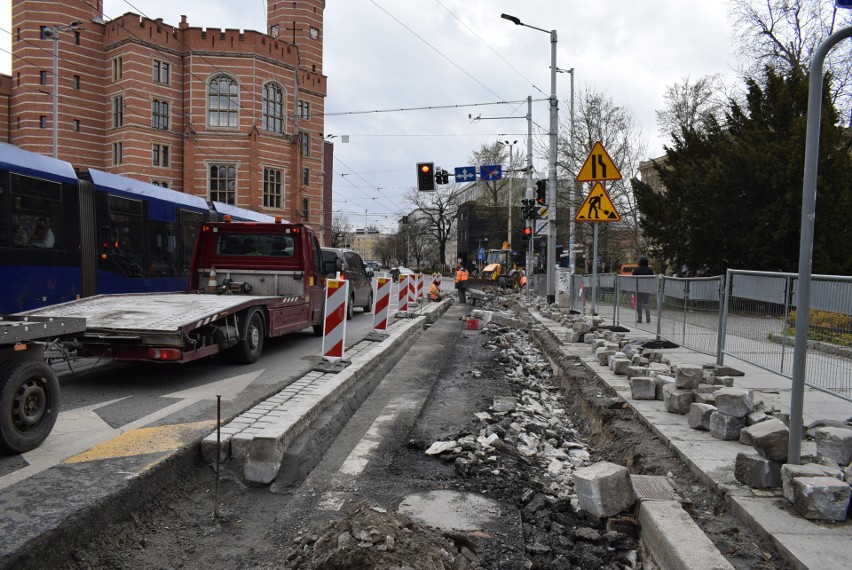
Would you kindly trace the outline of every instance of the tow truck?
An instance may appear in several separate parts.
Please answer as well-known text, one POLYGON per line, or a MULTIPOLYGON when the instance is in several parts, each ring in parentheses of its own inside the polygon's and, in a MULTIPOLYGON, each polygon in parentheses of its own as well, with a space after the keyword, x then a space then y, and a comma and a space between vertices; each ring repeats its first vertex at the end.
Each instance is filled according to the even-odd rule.
POLYGON ((43 347, 68 345, 67 357, 94 357, 122 361, 140 361, 180 364, 222 353, 241 363, 254 363, 260 358, 265 339, 312 327, 315 335, 322 335, 325 275, 342 270, 338 261, 324 262, 315 231, 306 224, 227 222, 202 223, 190 267, 190 286, 186 292, 98 295, 0 318, 4 337, 0 338, 0 355, 13 355, 0 360, 0 450, 19 454, 40 444, 52 429, 59 406, 59 386, 47 360, 61 356, 43 347))

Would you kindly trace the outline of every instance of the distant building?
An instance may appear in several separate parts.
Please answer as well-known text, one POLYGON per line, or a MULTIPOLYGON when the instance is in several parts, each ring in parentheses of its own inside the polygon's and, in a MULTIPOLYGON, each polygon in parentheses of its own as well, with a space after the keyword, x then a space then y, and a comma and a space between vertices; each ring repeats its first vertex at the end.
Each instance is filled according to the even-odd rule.
POLYGON ((349 248, 360 254, 363 260, 378 260, 382 257, 378 253, 379 240, 385 237, 377 228, 356 228, 349 238, 349 248))
POLYGON ((662 156, 644 161, 640 161, 639 166, 639 172, 641 180, 647 184, 653 189, 658 192, 665 192, 665 188, 654 165, 665 166, 667 163, 667 155, 662 155, 662 156))
POLYGON ((265 32, 193 28, 185 15, 177 27, 131 13, 104 23, 102 0, 15 0, 12 4, 12 77, 0 76, 0 126, 1 138, 24 149, 49 155, 53 153, 53 48, 58 47, 58 157, 81 169, 95 168, 299 222, 307 222, 322 230, 330 225, 330 208, 322 196, 331 189, 331 145, 324 143, 324 104, 328 80, 323 74, 323 16, 326 0, 267 2, 267 28, 265 32))

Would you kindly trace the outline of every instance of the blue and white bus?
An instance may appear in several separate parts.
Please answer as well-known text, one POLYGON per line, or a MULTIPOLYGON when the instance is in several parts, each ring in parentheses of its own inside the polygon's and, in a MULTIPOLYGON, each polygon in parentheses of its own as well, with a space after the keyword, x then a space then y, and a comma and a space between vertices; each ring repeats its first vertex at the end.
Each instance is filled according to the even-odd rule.
POLYGON ((274 217, 225 204, 206 201, 202 198, 94 169, 79 174, 69 163, 23 150, 11 144, 0 143, 0 314, 8 314, 102 293, 179 291, 187 289, 190 259, 199 227, 204 221, 222 219, 226 214, 235 220, 272 222, 274 217))

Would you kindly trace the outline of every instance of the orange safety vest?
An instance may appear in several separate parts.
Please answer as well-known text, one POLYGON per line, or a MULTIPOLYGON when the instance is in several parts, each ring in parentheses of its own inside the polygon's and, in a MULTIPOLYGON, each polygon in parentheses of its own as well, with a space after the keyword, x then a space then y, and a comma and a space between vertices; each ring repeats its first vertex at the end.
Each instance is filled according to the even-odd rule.
POLYGON ((462 268, 462 269, 457 270, 455 280, 456 284, 463 281, 467 281, 469 279, 469 275, 466 269, 462 268))

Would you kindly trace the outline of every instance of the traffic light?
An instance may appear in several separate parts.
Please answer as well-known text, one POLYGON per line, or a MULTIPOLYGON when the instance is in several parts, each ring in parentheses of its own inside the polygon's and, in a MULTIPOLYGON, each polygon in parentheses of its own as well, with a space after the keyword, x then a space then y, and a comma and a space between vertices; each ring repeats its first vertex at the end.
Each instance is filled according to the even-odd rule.
POLYGON ((522 199, 524 219, 538 219, 538 207, 534 199, 522 199))
POLYGON ((547 181, 543 179, 536 182, 536 204, 543 206, 547 204, 547 181))
POLYGON ((434 163, 431 162, 417 163, 417 182, 419 191, 435 191, 435 184, 434 163))
POLYGON ((525 246, 529 243, 529 239, 531 238, 533 234, 533 230, 531 227, 527 226, 521 229, 521 231, 523 239, 523 242, 525 246))
POLYGON ((441 169, 436 171, 435 175, 436 183, 440 185, 445 185, 449 183, 449 174, 447 170, 441 169))

